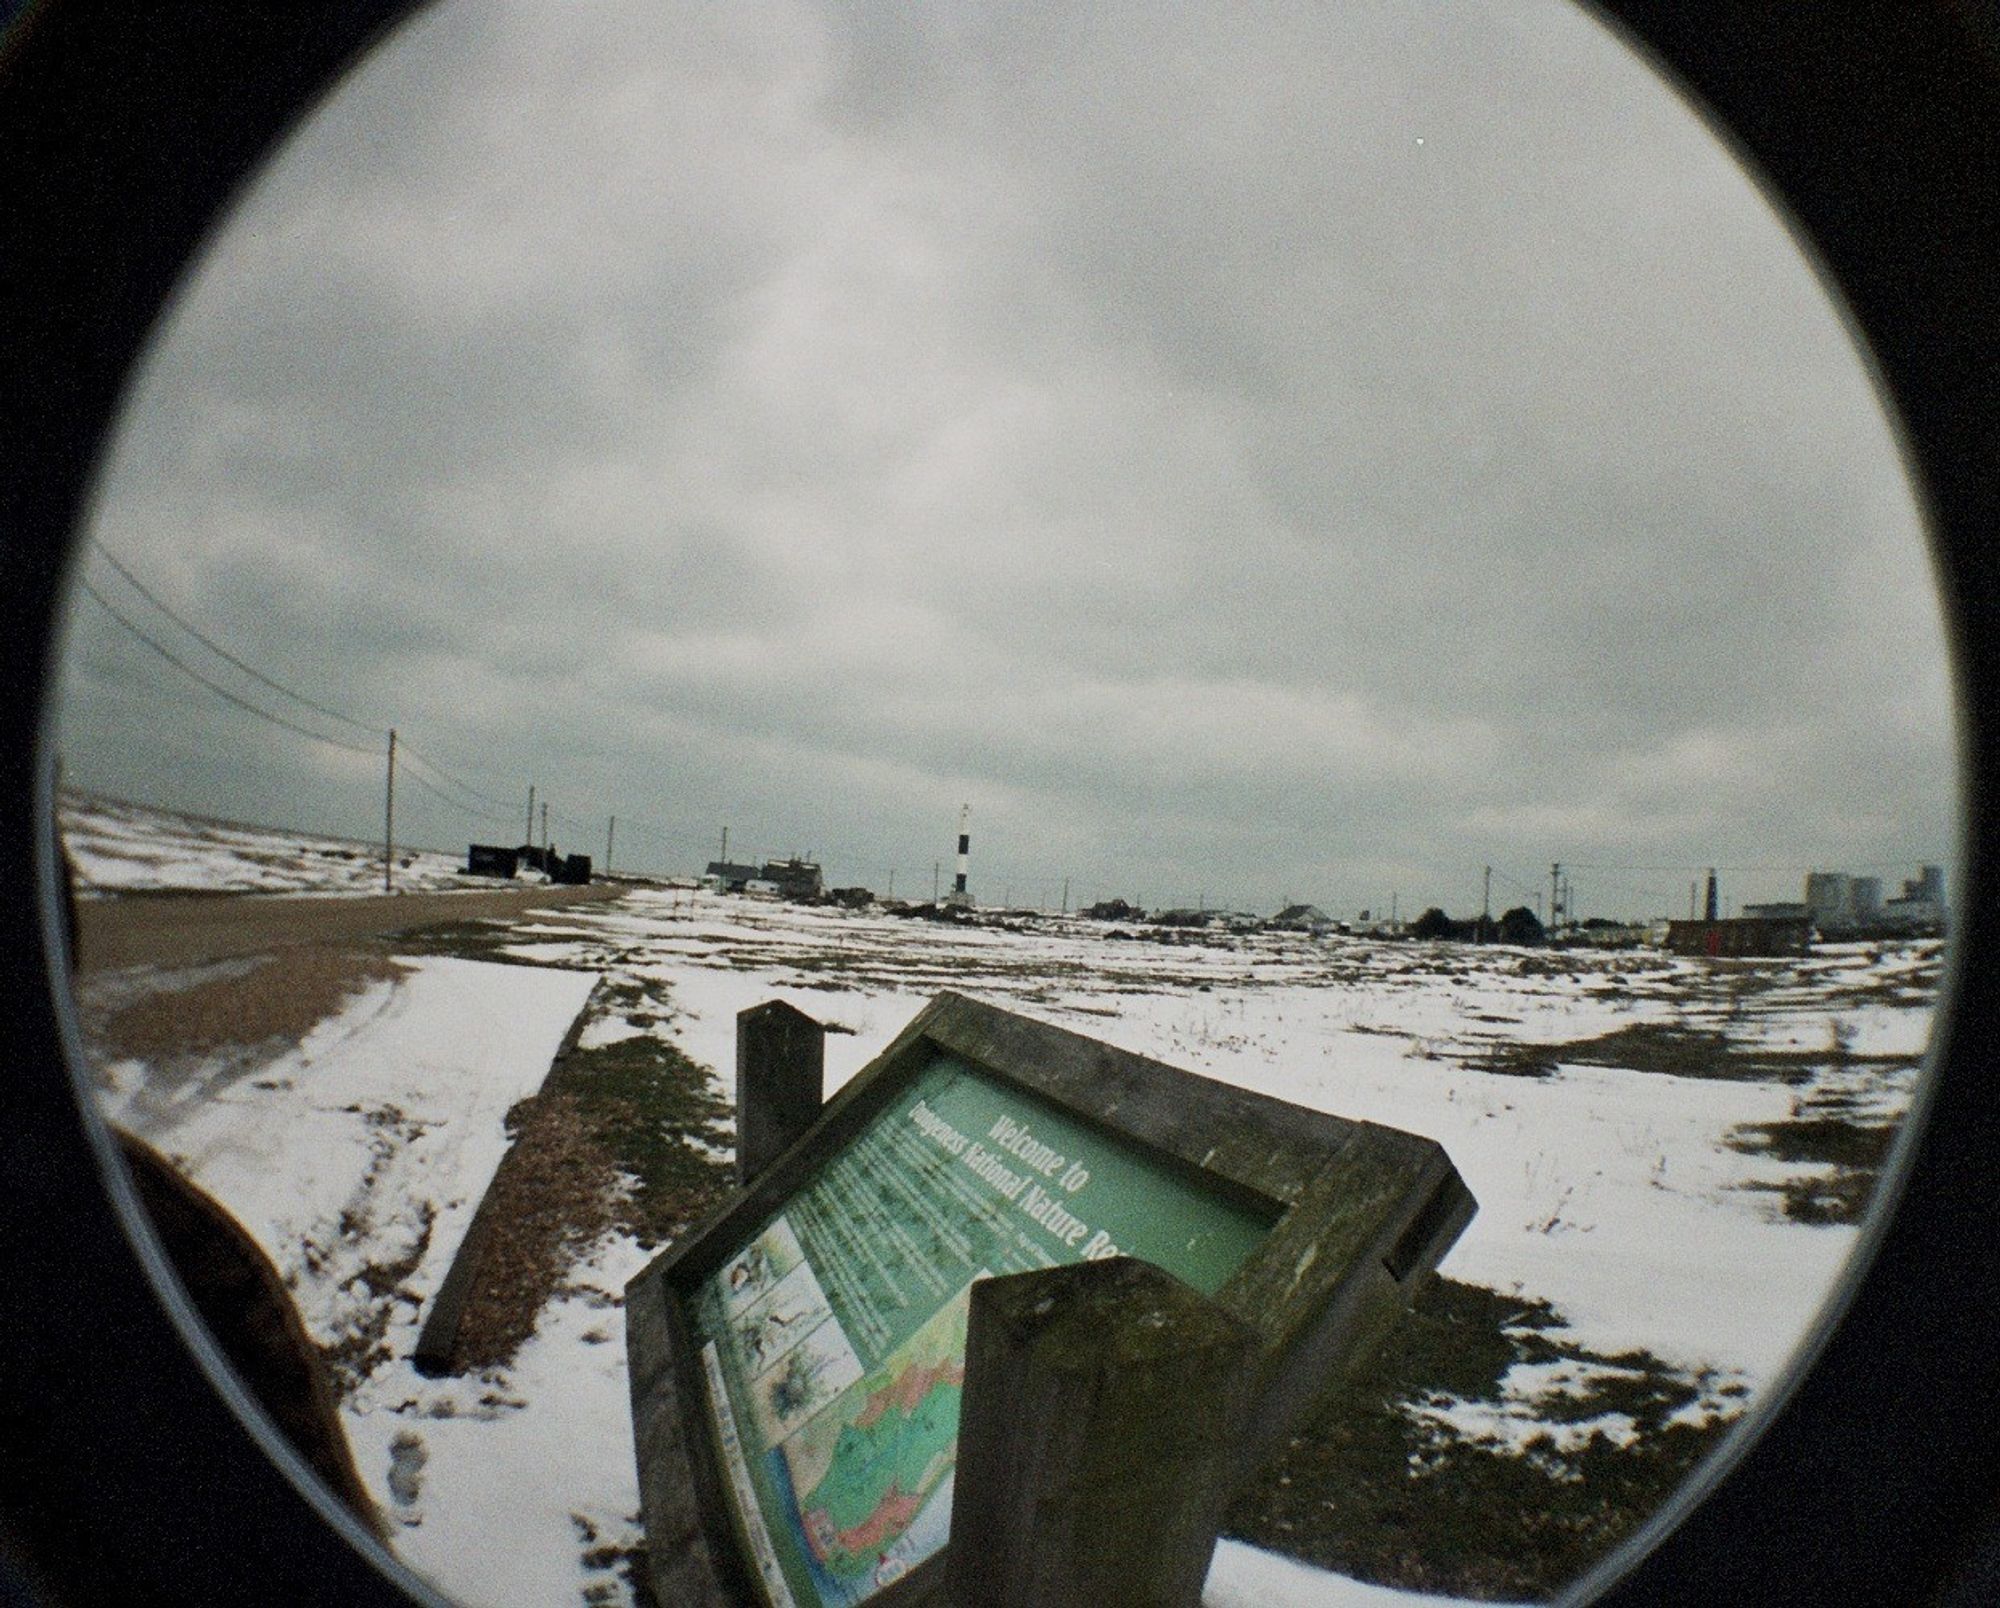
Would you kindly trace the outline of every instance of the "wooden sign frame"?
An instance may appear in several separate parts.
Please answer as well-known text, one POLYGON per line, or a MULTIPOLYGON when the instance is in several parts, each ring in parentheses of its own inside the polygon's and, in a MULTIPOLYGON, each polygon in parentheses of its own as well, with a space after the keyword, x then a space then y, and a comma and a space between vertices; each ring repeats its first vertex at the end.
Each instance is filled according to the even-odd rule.
MULTIPOLYGON (((941 1055, 1048 1104, 1124 1149, 1270 1221, 1266 1235, 1211 1297, 1259 1335, 1239 1466, 1247 1477, 1279 1450, 1345 1360, 1394 1321, 1419 1277, 1435 1267, 1477 1209, 1442 1147, 1419 1135, 1312 1111, 1214 1081, 961 995, 943 992, 832 1099, 806 1133, 697 1230, 684 1237, 626 1286, 626 1312, 635 1442, 652 1579, 662 1601, 708 1605, 769 1602, 749 1557, 706 1396, 707 1386, 687 1306, 694 1293, 941 1055)), ((940 1601, 945 1555, 941 1551, 868 1599, 872 1608, 907 1608, 940 1601)))

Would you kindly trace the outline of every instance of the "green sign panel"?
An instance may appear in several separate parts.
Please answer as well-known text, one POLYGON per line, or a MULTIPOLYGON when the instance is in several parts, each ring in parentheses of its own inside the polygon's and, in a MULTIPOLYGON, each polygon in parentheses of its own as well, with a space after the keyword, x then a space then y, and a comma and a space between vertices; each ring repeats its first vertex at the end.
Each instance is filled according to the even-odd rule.
POLYGON ((1270 1223, 1037 1097, 941 1054, 904 1085, 899 1094, 692 1293, 690 1316, 710 1410, 748 1556, 775 1608, 840 1608, 861 1602, 943 1548, 948 1536, 970 1285, 978 1278, 1124 1254, 1143 1258, 1211 1296, 1264 1239, 1270 1223))

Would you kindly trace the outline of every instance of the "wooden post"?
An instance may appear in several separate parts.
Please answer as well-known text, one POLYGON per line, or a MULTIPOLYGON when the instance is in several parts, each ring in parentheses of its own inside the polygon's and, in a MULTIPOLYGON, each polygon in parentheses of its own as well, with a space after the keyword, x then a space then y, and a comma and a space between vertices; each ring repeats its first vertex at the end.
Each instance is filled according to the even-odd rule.
POLYGON ((1249 1326, 1151 1263, 1120 1257, 981 1281, 972 1289, 945 1593, 955 1608, 1196 1608, 1234 1481, 1255 1336, 1249 1326))
POLYGON ((825 1027, 784 1001, 771 1001, 737 1013, 737 1176, 739 1185, 748 1186, 818 1119, 823 1101, 825 1027))

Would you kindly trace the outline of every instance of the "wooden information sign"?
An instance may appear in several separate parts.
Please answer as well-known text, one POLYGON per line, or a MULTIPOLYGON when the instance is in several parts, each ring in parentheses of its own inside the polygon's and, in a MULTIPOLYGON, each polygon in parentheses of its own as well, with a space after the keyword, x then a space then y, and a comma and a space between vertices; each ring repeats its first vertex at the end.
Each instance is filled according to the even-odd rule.
POLYGON ((626 1293, 636 1452, 655 1593, 673 1603, 765 1603, 771 1608, 889 1608, 940 1601, 957 1457, 969 1294, 976 1280, 1120 1256, 1150 1262, 1255 1331, 1238 1465, 1247 1475, 1280 1446, 1342 1360, 1399 1311, 1413 1277, 1434 1267, 1473 1213, 1473 1201, 1439 1146, 1418 1136, 1325 1115, 1238 1090, 960 996, 942 994, 828 1104, 817 1121, 723 1209, 632 1281, 626 1293))

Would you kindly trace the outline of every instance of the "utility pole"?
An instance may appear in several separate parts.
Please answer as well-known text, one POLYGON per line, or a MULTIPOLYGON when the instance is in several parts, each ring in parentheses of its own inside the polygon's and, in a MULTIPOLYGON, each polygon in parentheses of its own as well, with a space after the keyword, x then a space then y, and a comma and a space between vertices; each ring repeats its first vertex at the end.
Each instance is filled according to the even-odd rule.
POLYGON ((934 860, 933 893, 933 905, 937 903, 940 896, 941 862, 934 860))
POLYGON ((1067 916, 1069 905, 1070 879, 1066 876, 1063 883, 1062 906, 1062 915, 1067 916))
POLYGON ((535 820, 535 786, 531 783, 528 790, 527 811, 527 821, 523 841, 529 845, 533 845, 535 834, 534 826, 535 820))
POLYGON ((1561 869, 1559 862, 1552 864, 1551 877, 1550 912, 1549 931, 1552 937, 1558 924, 1558 919, 1563 912, 1559 881, 1561 869))
POLYGON ((385 892, 393 892, 393 812, 396 733, 392 727, 388 735, 386 800, 385 805, 385 847, 384 884, 385 892))
POLYGON ((1486 941, 1490 930, 1490 899, 1492 868, 1489 864, 1484 869, 1484 886, 1482 900, 1482 914, 1480 928, 1480 941, 1486 941))
POLYGON ((612 859, 613 843, 615 832, 615 814, 609 818, 607 830, 607 838, 605 854, 604 871, 606 875, 610 874, 612 859))
POLYGON ((550 844, 549 839, 548 814, 549 806, 545 799, 541 806, 542 832, 542 844, 545 873, 547 869, 547 861, 550 844))

